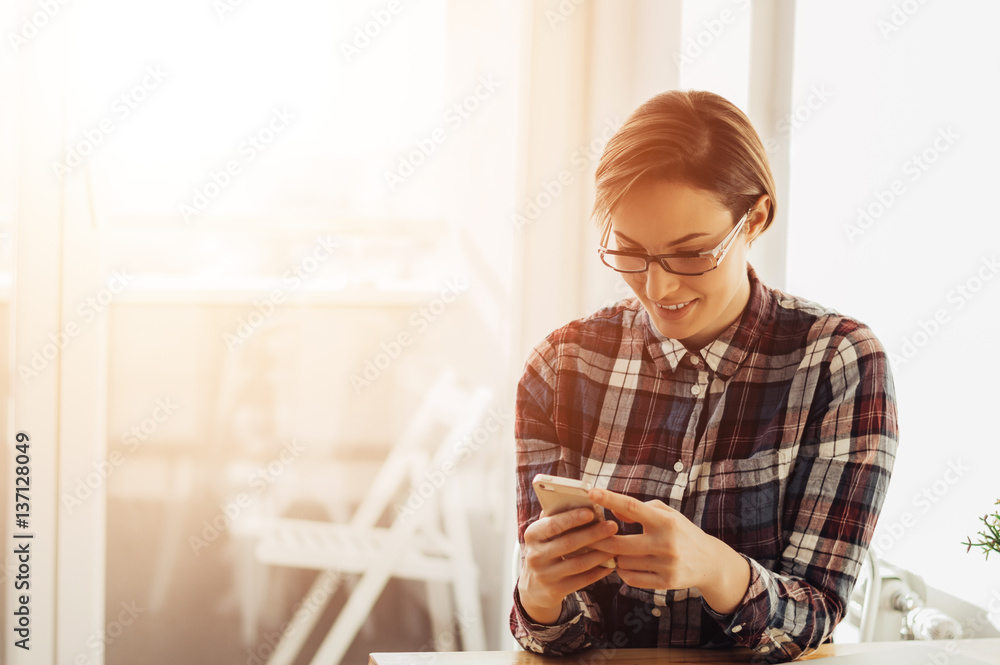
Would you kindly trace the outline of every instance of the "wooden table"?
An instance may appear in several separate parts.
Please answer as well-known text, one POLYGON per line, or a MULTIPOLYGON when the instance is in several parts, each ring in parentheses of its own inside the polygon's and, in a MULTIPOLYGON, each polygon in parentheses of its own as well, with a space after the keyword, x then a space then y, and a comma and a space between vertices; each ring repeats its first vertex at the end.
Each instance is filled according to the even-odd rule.
MULTIPOLYGON (((613 653, 609 650, 602 654, 596 651, 584 652, 578 656, 557 658, 540 656, 523 651, 372 653, 369 658, 369 665, 625 665, 682 665, 686 664, 717 665, 752 662, 754 653, 745 649, 721 650, 695 649, 620 649, 613 653)), ((990 638, 935 642, 877 642, 858 644, 827 644, 796 662, 896 648, 918 649, 931 645, 1000 665, 1000 638, 990 638)))

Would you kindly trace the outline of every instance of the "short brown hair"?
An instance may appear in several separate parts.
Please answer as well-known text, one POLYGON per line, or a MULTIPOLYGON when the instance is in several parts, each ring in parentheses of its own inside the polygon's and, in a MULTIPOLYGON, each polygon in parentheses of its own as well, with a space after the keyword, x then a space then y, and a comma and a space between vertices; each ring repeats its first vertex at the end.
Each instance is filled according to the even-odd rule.
POLYGON ((767 194, 772 202, 762 231, 769 227, 775 215, 775 187, 766 152, 759 136, 744 113, 725 98, 711 92, 671 90, 655 96, 638 107, 608 142, 596 171, 596 198, 593 212, 603 234, 617 205, 640 179, 666 180, 685 184, 714 194, 733 215, 735 221, 763 194, 767 194))

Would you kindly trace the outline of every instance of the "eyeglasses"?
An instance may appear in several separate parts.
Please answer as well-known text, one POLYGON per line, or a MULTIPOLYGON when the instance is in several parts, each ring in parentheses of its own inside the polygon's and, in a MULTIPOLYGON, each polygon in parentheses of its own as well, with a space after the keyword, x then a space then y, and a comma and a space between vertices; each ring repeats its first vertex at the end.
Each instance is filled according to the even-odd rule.
POLYGON ((647 271, 651 261, 657 261, 666 272, 682 275, 701 275, 717 268, 723 259, 748 218, 753 208, 751 207, 718 246, 706 252, 681 252, 673 254, 650 255, 643 252, 628 250, 610 250, 606 246, 611 229, 609 225, 598 252, 604 264, 621 273, 639 273, 647 271))

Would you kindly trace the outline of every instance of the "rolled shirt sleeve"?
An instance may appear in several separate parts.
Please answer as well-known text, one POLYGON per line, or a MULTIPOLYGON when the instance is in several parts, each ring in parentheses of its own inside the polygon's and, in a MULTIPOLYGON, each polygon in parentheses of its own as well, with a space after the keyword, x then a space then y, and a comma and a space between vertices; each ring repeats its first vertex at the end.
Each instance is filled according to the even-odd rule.
POLYGON ((789 482, 783 523, 786 546, 776 572, 747 557, 752 569, 749 588, 734 614, 720 615, 705 604, 704 608, 736 643, 755 649, 768 662, 785 662, 811 652, 826 639, 843 616, 869 545, 888 486, 897 446, 896 412, 893 382, 885 352, 867 328, 859 328, 844 336, 841 343, 834 351, 818 387, 810 417, 811 421, 789 482))
MULTIPOLYGON (((553 358, 555 350, 547 341, 534 351, 526 366, 525 373, 519 384, 516 399, 515 436, 518 442, 517 454, 518 538, 523 560, 524 530, 539 517, 541 509, 530 483, 537 473, 575 477, 579 472, 578 465, 557 442, 558 437, 550 415, 554 407, 556 374, 546 357, 553 358)), ((546 655, 563 655, 590 648, 594 631, 600 631, 600 609, 583 590, 567 596, 563 601, 561 613, 554 625, 536 624, 523 609, 516 587, 510 621, 511 633, 524 649, 546 655)))

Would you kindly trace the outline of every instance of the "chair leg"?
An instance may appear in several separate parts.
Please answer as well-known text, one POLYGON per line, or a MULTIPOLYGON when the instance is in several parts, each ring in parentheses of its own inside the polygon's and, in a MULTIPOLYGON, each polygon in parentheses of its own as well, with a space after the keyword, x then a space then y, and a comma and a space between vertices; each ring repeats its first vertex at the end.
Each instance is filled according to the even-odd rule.
POLYGON ((172 489, 181 500, 166 503, 165 514, 161 522, 160 537, 162 545, 159 549, 153 574, 151 578, 149 606, 153 613, 159 612, 165 605, 168 592, 174 583, 173 576, 178 555, 178 544, 184 540, 184 510, 191 505, 191 488, 193 484, 193 471, 190 463, 182 460, 177 462, 172 471, 172 489))
POLYGON ((427 600, 433 639, 433 650, 438 651, 455 651, 457 644, 457 636, 454 631, 453 611, 451 590, 446 582, 428 580, 425 583, 427 591, 427 600))
POLYGON ((251 647, 256 643, 258 634, 258 623, 262 606, 262 596, 271 578, 271 570, 257 561, 253 551, 256 538, 251 534, 244 534, 234 529, 231 533, 234 555, 234 571, 242 634, 244 646, 251 647))
POLYGON ((323 641, 310 664, 313 665, 335 665, 339 663, 367 618, 390 578, 393 562, 380 562, 363 574, 361 579, 349 597, 348 601, 339 613, 333 626, 323 641))
POLYGON ((334 570, 327 570, 319 573, 307 592, 284 631, 278 644, 268 660, 266 665, 292 665, 333 596, 342 583, 342 576, 334 570))
POLYGON ((452 545, 453 588, 462 637, 462 648, 466 651, 486 651, 486 643, 478 585, 478 569, 475 563, 472 545, 472 539, 460 494, 459 478, 454 478, 446 488, 447 492, 441 508, 446 532, 452 545))
POLYGON ((462 639, 462 647, 464 651, 486 651, 486 642, 480 600, 477 585, 477 574, 475 570, 464 567, 456 570, 455 593, 462 639))

